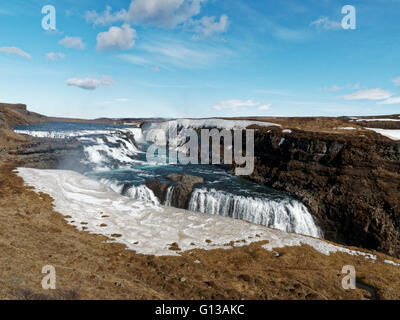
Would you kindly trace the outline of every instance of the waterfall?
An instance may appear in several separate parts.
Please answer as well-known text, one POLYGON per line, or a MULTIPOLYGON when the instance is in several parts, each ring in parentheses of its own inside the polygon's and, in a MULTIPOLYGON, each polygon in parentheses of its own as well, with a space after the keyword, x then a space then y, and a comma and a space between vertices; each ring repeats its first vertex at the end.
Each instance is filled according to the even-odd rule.
POLYGON ((152 203, 152 204, 156 205, 160 205, 159 199, 154 195, 153 191, 146 186, 145 185, 141 185, 139 186, 132 186, 128 191, 127 189, 126 195, 134 199, 152 203))
POLYGON ((165 200, 164 205, 167 206, 171 206, 172 204, 172 198, 174 186, 169 186, 171 187, 168 187, 165 200))
POLYGON ((101 183, 109 188, 115 192, 119 194, 121 194, 123 189, 123 184, 121 184, 113 180, 110 180, 108 179, 103 178, 99 180, 101 183))
POLYGON ((322 237, 321 232, 315 223, 313 218, 306 208, 301 202, 291 199, 282 199, 278 200, 247 197, 231 194, 227 192, 203 188, 201 189, 195 189, 190 200, 188 210, 245 220, 250 222, 285 231, 318 237, 322 237))
POLYGON ((154 205, 160 205, 160 202, 151 189, 144 185, 135 186, 135 185, 130 186, 128 190, 124 190, 124 184, 120 183, 116 181, 103 178, 99 181, 104 185, 105 185, 117 193, 134 199, 143 201, 151 203, 154 205))

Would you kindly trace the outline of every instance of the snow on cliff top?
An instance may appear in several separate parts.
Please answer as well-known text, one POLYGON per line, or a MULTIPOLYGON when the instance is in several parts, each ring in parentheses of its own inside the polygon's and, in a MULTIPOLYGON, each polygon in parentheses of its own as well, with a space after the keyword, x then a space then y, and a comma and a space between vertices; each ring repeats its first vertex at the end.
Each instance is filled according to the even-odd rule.
POLYGON ((72 171, 19 168, 18 175, 22 177, 27 185, 34 187, 37 192, 43 192, 49 194, 54 200, 55 209, 65 216, 72 216, 66 219, 70 224, 82 230, 82 221, 89 233, 105 235, 135 251, 142 254, 165 255, 177 255, 176 251, 170 251, 171 244, 176 243, 181 250, 185 251, 197 248, 209 250, 218 248, 229 249, 228 243, 233 241, 235 246, 242 246, 254 242, 268 240, 269 244, 263 245, 266 250, 288 246, 299 246, 303 244, 308 244, 316 250, 326 255, 337 252, 342 252, 352 255, 356 255, 375 260, 376 256, 370 254, 352 250, 331 244, 322 240, 272 229, 240 220, 188 211, 169 207, 156 206, 121 196, 99 182, 72 171))
POLYGON ((231 130, 238 130, 247 128, 248 126, 255 125, 266 127, 275 126, 281 126, 278 124, 267 122, 260 121, 240 120, 233 120, 217 119, 213 118, 211 119, 180 119, 162 122, 163 123, 148 123, 150 129, 155 128, 159 128, 168 129, 168 125, 178 125, 178 127, 198 129, 207 128, 213 128, 231 130))
POLYGON ((376 131, 374 132, 376 132, 393 140, 400 140, 400 130, 386 129, 368 128, 365 129, 376 131))

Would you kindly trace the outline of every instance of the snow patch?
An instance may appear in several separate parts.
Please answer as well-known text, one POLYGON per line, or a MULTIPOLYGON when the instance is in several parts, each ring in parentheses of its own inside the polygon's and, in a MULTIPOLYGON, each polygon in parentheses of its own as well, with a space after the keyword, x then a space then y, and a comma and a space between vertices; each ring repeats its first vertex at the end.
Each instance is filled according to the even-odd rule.
POLYGON ((380 121, 391 122, 389 121, 394 122, 400 122, 400 119, 384 119, 381 118, 377 119, 358 119, 355 121, 360 122, 378 122, 380 121))
POLYGON ((297 235, 288 233, 281 232, 278 234, 275 233, 270 235, 269 243, 262 246, 267 250, 272 251, 278 248, 299 246, 304 245, 308 245, 323 254, 328 256, 332 253, 342 252, 350 255, 357 256, 362 256, 367 259, 370 259, 375 261, 377 257, 375 255, 345 248, 337 246, 321 240, 297 235))
POLYGON ((388 264, 394 265, 395 266, 400 267, 400 264, 398 264, 390 260, 386 260, 385 258, 384 262, 388 264))
POLYGON ((376 132, 380 134, 393 140, 400 140, 400 130, 384 129, 370 128, 366 128, 366 129, 375 131, 376 132))

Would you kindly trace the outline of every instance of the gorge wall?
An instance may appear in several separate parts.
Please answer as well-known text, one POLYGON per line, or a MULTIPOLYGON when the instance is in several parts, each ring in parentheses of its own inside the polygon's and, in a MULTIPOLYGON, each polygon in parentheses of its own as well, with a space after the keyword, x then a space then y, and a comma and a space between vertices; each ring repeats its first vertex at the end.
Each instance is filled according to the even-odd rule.
POLYGON ((381 251, 400 257, 400 143, 375 134, 366 132, 360 135, 323 133, 295 130, 286 132, 273 128, 257 130, 255 136, 255 170, 250 179, 276 189, 288 192, 306 204, 316 217, 325 234, 325 238, 332 241, 381 251))

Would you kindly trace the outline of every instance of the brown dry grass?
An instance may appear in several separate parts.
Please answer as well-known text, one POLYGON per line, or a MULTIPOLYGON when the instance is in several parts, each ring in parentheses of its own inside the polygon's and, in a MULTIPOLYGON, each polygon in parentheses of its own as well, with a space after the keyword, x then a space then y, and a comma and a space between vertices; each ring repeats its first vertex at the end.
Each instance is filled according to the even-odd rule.
POLYGON ((371 296, 367 291, 357 289, 346 291, 341 288, 342 267, 349 264, 356 267, 358 278, 377 289, 382 299, 400 299, 400 268, 381 262, 385 255, 380 255, 376 263, 344 254, 332 254, 329 258, 307 246, 279 249, 280 257, 275 257, 273 253, 261 248, 262 242, 239 248, 209 251, 195 250, 176 257, 160 257, 140 255, 117 243, 105 243, 106 237, 82 232, 67 224, 61 215, 53 210, 51 197, 45 194, 38 195, 29 188, 23 186, 23 181, 12 172, 14 159, 7 158, 0 164, 0 299, 61 299, 69 296, 41 290, 41 270, 44 265, 54 265, 57 273, 57 286, 63 293, 74 292, 79 294, 68 298, 96 299, 367 299, 371 296))
POLYGON ((21 135, 16 134, 13 130, 7 129, 1 129, 0 127, 0 148, 9 148, 12 144, 24 142, 28 141, 28 138, 21 135))

